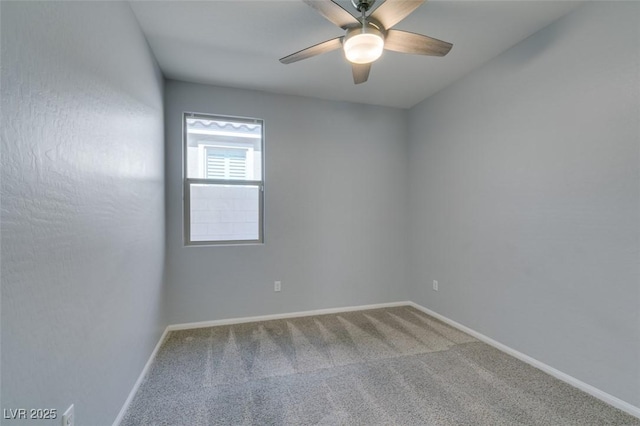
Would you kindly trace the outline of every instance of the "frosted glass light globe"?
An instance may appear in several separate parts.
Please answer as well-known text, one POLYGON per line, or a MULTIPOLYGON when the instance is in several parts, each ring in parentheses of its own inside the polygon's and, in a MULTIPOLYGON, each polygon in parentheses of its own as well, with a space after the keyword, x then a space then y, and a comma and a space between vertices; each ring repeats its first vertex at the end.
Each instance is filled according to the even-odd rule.
POLYGON ((346 58, 351 62, 357 64, 368 64, 378 59, 382 54, 384 47, 384 39, 382 33, 372 26, 362 28, 355 28, 347 33, 343 45, 346 58))

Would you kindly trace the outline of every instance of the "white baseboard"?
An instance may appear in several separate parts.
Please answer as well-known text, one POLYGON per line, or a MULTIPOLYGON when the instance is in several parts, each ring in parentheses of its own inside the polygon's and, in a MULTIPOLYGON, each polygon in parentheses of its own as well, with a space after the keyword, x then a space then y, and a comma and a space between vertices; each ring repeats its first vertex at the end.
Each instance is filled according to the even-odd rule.
POLYGON ((114 422, 113 421, 113 426, 119 426, 127 410, 144 379, 148 372, 152 364, 155 359, 160 348, 164 342, 169 332, 169 328, 165 328, 165 329, 144 367, 127 398, 114 422))
POLYGON ((262 321, 284 319, 300 317, 356 311, 363 310, 412 305, 412 302, 406 301, 396 302, 376 304, 323 309, 288 313, 265 315, 261 316, 245 317, 208 321, 171 325, 166 328, 170 331, 182 330, 234 324, 262 321))
POLYGON ((440 314, 413 302, 409 302, 409 305, 462 331, 493 347, 514 357, 554 377, 579 389, 601 400, 606 403, 623 411, 633 416, 640 418, 640 408, 622 400, 550 366, 529 356, 509 347, 457 322, 450 319, 440 314))
POLYGON ((170 325, 164 331, 133 387, 121 410, 112 426, 118 426, 135 395, 143 381, 161 346, 170 331, 182 330, 269 320, 283 319, 364 310, 403 306, 411 306, 460 330, 528 364, 597 398, 610 405, 640 419, 640 408, 633 405, 596 388, 531 357, 507 346, 429 309, 409 301, 376 304, 324 309, 287 313, 248 317, 198 322, 170 325))

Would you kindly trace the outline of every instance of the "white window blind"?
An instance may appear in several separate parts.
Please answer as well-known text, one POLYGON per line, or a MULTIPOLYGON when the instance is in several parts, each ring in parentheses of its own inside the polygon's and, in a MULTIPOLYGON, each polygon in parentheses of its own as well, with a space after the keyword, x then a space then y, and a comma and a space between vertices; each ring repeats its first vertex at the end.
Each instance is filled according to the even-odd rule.
POLYGON ((248 179, 247 166, 247 150, 243 149, 207 147, 206 152, 205 178, 210 179, 248 179))

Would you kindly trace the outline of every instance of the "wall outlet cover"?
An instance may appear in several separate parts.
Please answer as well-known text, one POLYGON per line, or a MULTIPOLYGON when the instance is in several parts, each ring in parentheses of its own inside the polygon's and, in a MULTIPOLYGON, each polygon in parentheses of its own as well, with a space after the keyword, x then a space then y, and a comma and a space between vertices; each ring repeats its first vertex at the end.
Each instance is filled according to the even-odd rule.
POLYGON ((74 405, 72 404, 64 413, 62 417, 62 425, 65 426, 73 426, 75 422, 74 409, 74 405))

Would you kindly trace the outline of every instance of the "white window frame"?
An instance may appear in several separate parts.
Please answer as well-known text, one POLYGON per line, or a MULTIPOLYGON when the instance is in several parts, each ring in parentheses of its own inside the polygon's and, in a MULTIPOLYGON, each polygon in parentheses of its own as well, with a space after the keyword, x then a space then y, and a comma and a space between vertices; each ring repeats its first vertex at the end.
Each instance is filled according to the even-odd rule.
MULTIPOLYGON (((182 117, 183 133, 183 204, 184 242, 185 246, 239 245, 250 244, 264 244, 264 187, 265 165, 265 129, 264 120, 255 118, 238 117, 199 113, 184 112, 182 117), (218 179, 188 178, 188 135, 186 122, 187 118, 201 118, 207 120, 218 120, 261 125, 261 176, 252 176, 252 180, 232 179, 218 179), (259 200, 258 239, 252 240, 227 240, 191 241, 191 208, 190 203, 191 197, 190 190, 192 185, 210 185, 243 186, 257 187, 259 200)), ((238 146, 227 146, 223 143, 219 144, 212 144, 208 143, 198 147, 202 150, 204 145, 219 148, 238 148, 238 146)), ((248 149, 248 167, 253 165, 253 149, 248 149)), ((251 175, 255 174, 251 170, 251 175)))

